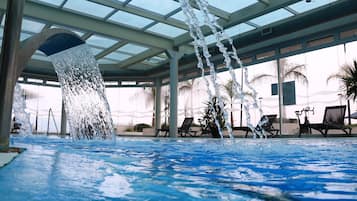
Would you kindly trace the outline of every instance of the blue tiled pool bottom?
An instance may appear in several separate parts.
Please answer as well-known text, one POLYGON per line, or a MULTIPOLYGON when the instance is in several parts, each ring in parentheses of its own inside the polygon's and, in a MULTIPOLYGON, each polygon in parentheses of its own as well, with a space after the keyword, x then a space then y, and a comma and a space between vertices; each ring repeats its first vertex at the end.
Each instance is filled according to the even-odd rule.
POLYGON ((73 142, 67 139, 36 137, 13 137, 13 146, 28 148, 10 164, 0 169, 0 200, 8 201, 21 200, 44 200, 48 201, 69 200, 199 200, 357 200, 357 139, 353 138, 329 139, 271 139, 265 140, 243 139, 230 140, 200 139, 187 139, 183 140, 130 138, 118 138, 115 143, 111 142, 73 142))

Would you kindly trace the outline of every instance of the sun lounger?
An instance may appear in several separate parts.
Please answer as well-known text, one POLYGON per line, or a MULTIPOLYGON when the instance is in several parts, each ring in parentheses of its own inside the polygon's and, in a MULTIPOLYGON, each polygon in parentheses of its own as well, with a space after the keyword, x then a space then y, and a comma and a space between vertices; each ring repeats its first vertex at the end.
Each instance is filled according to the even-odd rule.
MULTIPOLYGON (((265 115, 261 118, 260 122, 266 118, 267 118, 267 122, 260 126, 259 127, 259 123, 255 128, 255 132, 262 132, 262 129, 265 129, 263 130, 271 135, 268 136, 272 137, 276 136, 279 134, 280 130, 273 127, 273 122, 276 120, 277 116, 276 114, 271 114, 273 115, 265 115)), ((234 127, 231 129, 238 131, 244 131, 245 133, 245 137, 247 137, 249 132, 252 132, 250 128, 245 126, 241 127, 234 127)))
MULTIPOLYGON (((186 117, 183 122, 181 126, 181 127, 178 128, 178 134, 183 137, 188 136, 196 136, 197 131, 193 131, 191 128, 193 122, 193 118, 191 117, 186 117)), ((169 127, 165 128, 157 129, 156 134, 156 136, 159 136, 160 132, 164 132, 164 135, 165 137, 168 136, 169 132, 169 127)))
POLYGON ((325 111, 322 123, 310 124, 309 125, 310 128, 318 131, 325 137, 326 137, 329 130, 341 130, 345 132, 346 134, 350 135, 351 133, 351 127, 348 126, 344 124, 344 118, 346 109, 346 105, 342 105, 340 106, 329 106, 325 108, 325 111))

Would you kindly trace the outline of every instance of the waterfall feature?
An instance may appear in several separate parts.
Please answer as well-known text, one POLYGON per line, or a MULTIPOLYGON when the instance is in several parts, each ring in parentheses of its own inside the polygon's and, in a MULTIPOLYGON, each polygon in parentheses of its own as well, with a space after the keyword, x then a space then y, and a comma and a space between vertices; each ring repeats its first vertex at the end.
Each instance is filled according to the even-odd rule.
POLYGON ((113 125, 109 106, 105 94, 105 88, 103 80, 96 61, 90 49, 86 44, 82 44, 57 53, 50 56, 62 88, 62 95, 64 99, 66 112, 70 128, 71 137, 74 139, 114 139, 113 125))
POLYGON ((19 134, 22 135, 31 135, 32 133, 32 126, 30 122, 30 114, 26 112, 26 103, 25 99, 23 95, 23 92, 19 84, 16 84, 15 87, 14 91, 13 106, 14 122, 21 124, 19 131, 19 134))
MULTIPOLYGON (((211 101, 214 96, 218 97, 218 102, 221 108, 224 108, 224 104, 221 97, 219 86, 217 83, 217 77, 215 69, 215 65, 211 60, 211 56, 208 49, 205 37, 200 27, 204 25, 208 26, 216 39, 216 43, 215 43, 224 59, 225 68, 227 68, 233 81, 233 85, 234 99, 238 99, 244 107, 248 127, 253 131, 255 130, 254 126, 251 124, 250 109, 258 109, 261 117, 264 113, 258 104, 257 93, 253 87, 250 84, 248 80, 248 71, 246 67, 244 67, 238 56, 237 51, 233 44, 233 40, 226 34, 221 26, 217 22, 216 17, 209 12, 207 0, 197 0, 193 1, 187 0, 179 0, 181 4, 181 7, 185 15, 185 22, 189 27, 190 31, 190 35, 193 39, 195 52, 198 62, 197 66, 201 69, 201 74, 207 86, 207 92, 211 101), (244 95, 247 91, 243 91, 242 83, 238 83, 232 64, 234 62, 239 65, 244 76, 244 84, 252 95, 254 101, 249 101, 248 97, 244 95), (204 75, 204 61, 209 68, 211 84, 209 81, 204 75), (190 3, 196 4, 199 9, 199 16, 196 15, 195 10, 190 3), (214 88, 214 95, 212 92, 209 88, 214 88), (226 48, 223 41, 228 44, 226 48)), ((225 125, 231 138, 233 138, 231 125, 228 120, 228 113, 224 110, 225 125)), ((263 129, 262 132, 254 132, 254 139, 257 135, 260 137, 267 137, 263 129)), ((222 131, 216 117, 216 126, 218 127, 221 138, 223 138, 222 131)), ((259 126, 266 122, 262 121, 258 124, 259 126)), ((215 118, 218 114, 214 114, 215 118)))

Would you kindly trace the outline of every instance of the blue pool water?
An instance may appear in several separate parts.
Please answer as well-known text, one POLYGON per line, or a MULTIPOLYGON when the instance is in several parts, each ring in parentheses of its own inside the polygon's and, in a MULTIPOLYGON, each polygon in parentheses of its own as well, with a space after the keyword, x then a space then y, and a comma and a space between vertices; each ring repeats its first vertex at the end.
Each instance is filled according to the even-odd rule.
POLYGON ((168 139, 118 138, 115 143, 111 142, 73 142, 67 139, 36 137, 12 137, 13 146, 26 147, 26 151, 15 159, 12 163, 0 169, 0 201, 27 200, 42 200, 51 201, 57 200, 120 200, 357 200, 357 139, 353 138, 329 139, 271 139, 265 140, 243 139, 230 140, 200 139, 180 139, 172 140, 168 139))

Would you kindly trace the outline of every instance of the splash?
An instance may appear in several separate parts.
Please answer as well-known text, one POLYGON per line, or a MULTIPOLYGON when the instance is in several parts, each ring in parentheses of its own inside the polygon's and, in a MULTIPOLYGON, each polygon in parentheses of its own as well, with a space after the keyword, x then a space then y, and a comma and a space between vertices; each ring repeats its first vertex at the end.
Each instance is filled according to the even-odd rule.
POLYGON ((21 125, 19 130, 19 134, 22 135, 31 135, 32 133, 32 126, 30 122, 30 114, 26 112, 26 103, 25 99, 23 95, 23 92, 19 84, 16 84, 15 86, 14 95, 13 106, 14 122, 18 123, 21 125))
MULTIPOLYGON (((209 88, 214 88, 214 96, 218 97, 218 102, 221 108, 224 108, 224 104, 220 92, 219 86, 217 82, 217 74, 215 70, 215 65, 211 60, 211 55, 208 48, 205 37, 201 28, 202 24, 208 26, 215 37, 216 41, 216 45, 223 56, 225 68, 227 68, 233 81, 233 86, 234 98, 239 100, 243 104, 246 115, 247 126, 253 131, 256 130, 255 129, 251 122, 250 111, 251 108, 259 110, 261 116, 263 116, 263 112, 258 104, 257 93, 253 87, 250 84, 248 80, 248 70, 242 63, 238 56, 237 51, 233 44, 233 40, 226 34, 221 26, 217 22, 216 17, 209 12, 208 7, 208 2, 205 0, 197 0, 193 1, 187 0, 180 0, 181 6, 185 16, 185 23, 189 26, 190 34, 194 41, 193 41, 195 52, 198 62, 197 66, 201 70, 201 74, 206 84, 209 100, 212 100, 213 94, 209 88), (245 96, 245 93, 242 89, 242 85, 238 82, 232 65, 232 61, 236 62, 242 70, 244 77, 244 83, 252 95, 254 101, 249 101, 248 97, 245 96), (211 84, 204 75, 204 60, 209 68, 211 84), (190 3, 194 3, 199 9, 200 16, 197 16, 194 9, 190 3), (228 49, 223 43, 223 41, 228 42, 228 49), (203 17, 203 21, 199 21, 199 17, 203 17)), ((224 110, 225 125, 231 138, 233 138, 231 125, 228 120, 228 114, 226 110, 224 110)), ((222 130, 217 120, 217 114, 214 114, 221 138, 223 138, 222 130)), ((253 132, 255 138, 257 135, 261 137, 266 137, 264 130, 260 133, 253 132)))
POLYGON ((114 139, 113 125, 109 106, 105 94, 105 86, 96 61, 89 47, 85 44, 83 44, 63 51, 50 56, 62 88, 62 95, 64 98, 66 114, 67 114, 72 139, 114 139))

